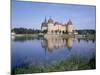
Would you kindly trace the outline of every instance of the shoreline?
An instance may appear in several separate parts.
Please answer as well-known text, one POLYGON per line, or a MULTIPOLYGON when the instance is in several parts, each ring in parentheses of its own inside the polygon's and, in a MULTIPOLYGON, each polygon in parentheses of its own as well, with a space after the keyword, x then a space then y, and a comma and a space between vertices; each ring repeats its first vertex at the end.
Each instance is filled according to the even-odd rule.
POLYGON ((43 37, 47 37, 45 38, 52 37, 61 37, 66 39, 67 38, 80 38, 80 39, 84 38, 88 38, 95 39, 96 37, 96 35, 94 34, 85 35, 81 34, 45 34, 39 33, 41 34, 19 34, 11 35, 11 37, 41 37, 39 36, 43 37))

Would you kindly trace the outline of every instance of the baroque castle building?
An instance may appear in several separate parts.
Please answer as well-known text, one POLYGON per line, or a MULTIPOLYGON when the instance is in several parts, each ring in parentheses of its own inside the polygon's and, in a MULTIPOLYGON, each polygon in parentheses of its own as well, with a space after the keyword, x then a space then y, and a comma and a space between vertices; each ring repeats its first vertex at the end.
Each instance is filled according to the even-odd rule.
POLYGON ((73 31, 73 27, 72 22, 69 18, 69 21, 64 24, 58 22, 53 20, 54 19, 50 18, 47 20, 46 17, 43 23, 42 21, 41 30, 44 31, 45 31, 49 34, 53 34, 51 33, 55 34, 59 34, 60 32, 60 34, 68 32, 66 33, 72 33, 73 31))

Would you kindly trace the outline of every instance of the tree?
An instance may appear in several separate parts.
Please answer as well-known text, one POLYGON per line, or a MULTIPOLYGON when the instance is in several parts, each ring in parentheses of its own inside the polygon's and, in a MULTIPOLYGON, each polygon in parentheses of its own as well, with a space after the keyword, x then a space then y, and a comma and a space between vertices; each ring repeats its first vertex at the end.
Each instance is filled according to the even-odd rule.
POLYGON ((11 32, 15 32, 17 34, 29 34, 40 33, 42 31, 37 29, 36 30, 32 29, 22 28, 15 28, 11 30, 11 32))

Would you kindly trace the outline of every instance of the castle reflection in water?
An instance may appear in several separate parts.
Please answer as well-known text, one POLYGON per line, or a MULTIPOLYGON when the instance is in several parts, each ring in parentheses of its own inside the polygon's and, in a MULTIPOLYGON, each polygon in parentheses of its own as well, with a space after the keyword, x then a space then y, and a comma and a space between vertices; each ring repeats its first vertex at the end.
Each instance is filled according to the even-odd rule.
POLYGON ((41 42, 42 47, 46 49, 48 49, 49 52, 51 52, 55 49, 60 48, 68 48, 70 50, 71 49, 73 44, 74 38, 71 38, 71 37, 64 39, 66 38, 60 37, 44 37, 44 38, 41 42))
POLYGON ((77 38, 73 37, 75 38, 71 37, 66 38, 59 36, 49 36, 45 37, 16 37, 12 38, 12 40, 18 42, 16 41, 20 42, 24 42, 23 43, 27 40, 36 40, 34 39, 40 40, 36 42, 40 42, 43 49, 44 47, 45 50, 49 50, 47 51, 51 52, 57 49, 64 48, 68 48, 66 49, 71 50, 73 46, 73 43, 76 41, 78 41, 79 44, 82 40, 85 42, 89 43, 89 41, 92 41, 93 44, 95 41, 95 39, 83 38, 77 38))

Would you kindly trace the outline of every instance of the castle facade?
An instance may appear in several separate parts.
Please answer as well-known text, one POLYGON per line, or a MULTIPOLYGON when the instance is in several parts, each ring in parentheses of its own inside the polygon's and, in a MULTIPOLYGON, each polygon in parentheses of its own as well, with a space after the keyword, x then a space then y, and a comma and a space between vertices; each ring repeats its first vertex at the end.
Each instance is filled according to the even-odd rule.
POLYGON ((43 23, 42 21, 41 30, 44 31, 45 31, 49 34, 57 34, 68 33, 72 33, 73 31, 73 27, 72 22, 69 18, 69 21, 64 24, 58 22, 53 20, 54 19, 50 18, 47 20, 46 17, 43 23))

